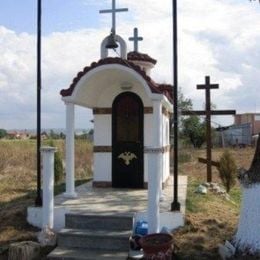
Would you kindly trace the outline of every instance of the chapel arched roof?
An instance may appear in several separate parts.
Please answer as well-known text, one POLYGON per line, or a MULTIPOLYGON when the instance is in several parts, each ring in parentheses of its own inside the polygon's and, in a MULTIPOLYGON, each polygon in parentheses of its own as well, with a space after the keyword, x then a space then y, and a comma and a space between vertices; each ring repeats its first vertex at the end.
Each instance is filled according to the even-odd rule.
MULTIPOLYGON (((62 89, 60 92, 61 96, 64 97, 71 96, 77 84, 81 79, 84 76, 92 70, 100 66, 112 64, 118 64, 132 69, 140 75, 141 75, 146 82, 150 89, 152 93, 162 94, 166 96, 169 100, 171 103, 173 99, 172 96, 172 86, 170 85, 162 84, 158 84, 149 77, 144 70, 142 70, 139 66, 135 64, 130 60, 125 60, 121 58, 115 57, 110 57, 99 60, 98 62, 93 62, 90 66, 86 66, 83 70, 79 72, 73 80, 68 89, 62 89)), ((138 57, 143 59, 143 61, 147 61, 152 62, 152 60, 156 63, 156 60, 153 59, 147 55, 145 54, 143 55, 138 57)), ((133 58, 135 54, 130 53, 130 57, 132 57, 133 58)))

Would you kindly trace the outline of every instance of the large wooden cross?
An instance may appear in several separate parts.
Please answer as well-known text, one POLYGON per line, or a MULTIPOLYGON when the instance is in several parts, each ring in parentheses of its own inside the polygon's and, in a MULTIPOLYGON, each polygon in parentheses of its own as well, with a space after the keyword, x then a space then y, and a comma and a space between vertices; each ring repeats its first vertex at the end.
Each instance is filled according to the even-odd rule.
MULTIPOLYGON (((205 93, 206 103, 205 105, 206 109, 204 110, 182 111, 182 115, 205 115, 206 117, 206 132, 207 154, 206 160, 207 168, 207 182, 211 182, 212 180, 212 165, 215 165, 212 161, 212 155, 211 151, 212 147, 211 132, 211 115, 232 115, 236 114, 236 110, 211 110, 211 103, 210 90, 219 88, 219 84, 211 84, 210 81, 210 77, 206 75, 205 80, 205 84, 201 84, 197 85, 197 89, 205 89, 205 93)), ((206 162, 202 159, 198 160, 201 162, 206 162)))
POLYGON ((122 8, 116 9, 116 3, 115 1, 117 0, 112 0, 112 9, 104 10, 100 10, 99 13, 112 13, 112 30, 115 34, 116 30, 116 13, 119 12, 127 12, 128 10, 128 8, 122 8))
POLYGON ((138 42, 143 40, 143 37, 139 37, 138 34, 138 28, 134 28, 134 35, 133 37, 129 37, 129 41, 133 41, 134 43, 134 51, 137 52, 138 52, 138 42))

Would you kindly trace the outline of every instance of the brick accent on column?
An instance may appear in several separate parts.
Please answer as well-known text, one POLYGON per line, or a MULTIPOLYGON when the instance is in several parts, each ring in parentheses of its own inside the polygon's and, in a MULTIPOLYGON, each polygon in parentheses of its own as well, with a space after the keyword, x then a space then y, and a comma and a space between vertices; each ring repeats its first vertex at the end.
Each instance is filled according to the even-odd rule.
POLYGON ((92 186, 96 188, 107 188, 112 187, 112 182, 104 181, 93 181, 92 186))
POLYGON ((112 151, 112 146, 94 146, 93 148, 93 152, 96 153, 111 153, 112 151))

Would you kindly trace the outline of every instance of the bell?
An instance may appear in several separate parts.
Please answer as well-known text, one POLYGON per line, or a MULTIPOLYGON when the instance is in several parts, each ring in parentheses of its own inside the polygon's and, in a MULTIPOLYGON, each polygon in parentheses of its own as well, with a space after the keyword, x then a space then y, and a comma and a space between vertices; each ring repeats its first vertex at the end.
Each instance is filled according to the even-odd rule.
POLYGON ((108 49, 115 49, 119 46, 118 45, 115 40, 115 36, 113 32, 112 31, 110 35, 109 35, 107 43, 105 47, 108 49))

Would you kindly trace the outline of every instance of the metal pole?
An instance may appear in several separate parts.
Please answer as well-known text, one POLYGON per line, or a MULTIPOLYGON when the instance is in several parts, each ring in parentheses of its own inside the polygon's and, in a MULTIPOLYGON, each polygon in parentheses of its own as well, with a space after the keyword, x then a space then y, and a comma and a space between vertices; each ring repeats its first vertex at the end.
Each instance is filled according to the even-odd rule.
MULTIPOLYGON (((211 151, 212 147, 211 132, 211 107, 210 90, 210 86, 209 86, 207 87, 206 88, 205 94, 206 96, 206 126, 207 138, 206 136, 207 142, 207 182, 212 182, 212 156, 211 151)), ((206 86, 209 85, 210 85, 210 80, 208 76, 206 78, 206 86)))
POLYGON ((36 150, 37 156, 37 196, 35 200, 35 206, 42 206, 41 185, 41 153, 40 149, 41 145, 41 23, 42 7, 41 0, 38 0, 37 5, 37 149, 36 147, 37 151, 36 150))
POLYGON ((171 205, 171 210, 174 211, 179 211, 180 209, 180 204, 178 201, 178 59, 177 32, 177 0, 173 0, 173 7, 172 5, 173 13, 173 74, 174 78, 173 95, 173 113, 174 133, 173 131, 174 137, 174 152, 173 156, 174 168, 174 178, 173 197, 173 201, 171 205))

